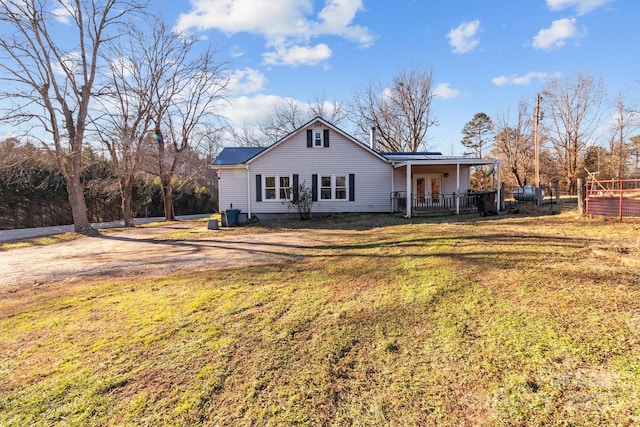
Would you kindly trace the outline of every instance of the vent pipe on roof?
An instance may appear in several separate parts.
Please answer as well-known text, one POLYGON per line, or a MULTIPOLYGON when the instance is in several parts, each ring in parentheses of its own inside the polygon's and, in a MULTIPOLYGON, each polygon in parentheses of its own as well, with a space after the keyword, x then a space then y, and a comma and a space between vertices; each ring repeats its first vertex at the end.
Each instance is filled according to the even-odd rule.
POLYGON ((376 151, 377 139, 376 132, 376 128, 372 126, 370 129, 370 139, 369 144, 371 149, 375 151, 376 151))

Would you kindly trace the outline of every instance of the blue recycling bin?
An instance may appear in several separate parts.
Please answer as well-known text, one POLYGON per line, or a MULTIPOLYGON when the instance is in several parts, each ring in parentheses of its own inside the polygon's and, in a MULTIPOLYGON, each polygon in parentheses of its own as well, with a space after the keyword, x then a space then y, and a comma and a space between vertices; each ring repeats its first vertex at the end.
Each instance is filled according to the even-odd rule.
POLYGON ((240 211, 239 209, 228 209, 225 211, 226 217, 227 226, 237 226, 239 217, 240 211))

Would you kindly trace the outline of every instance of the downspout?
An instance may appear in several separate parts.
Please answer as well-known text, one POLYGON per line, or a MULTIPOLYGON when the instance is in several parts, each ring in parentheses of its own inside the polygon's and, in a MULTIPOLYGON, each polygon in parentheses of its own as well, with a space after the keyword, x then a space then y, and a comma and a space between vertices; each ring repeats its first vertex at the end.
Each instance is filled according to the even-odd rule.
MULTIPOLYGON (((395 187, 394 178, 395 172, 394 174, 395 168, 394 169, 395 163, 392 162, 391 165, 391 191, 393 194, 395 187)), ((390 209, 390 213, 392 214, 394 213, 393 204, 393 198, 391 198, 390 209)), ((397 199, 397 194, 396 197, 397 199)))
POLYGON ((459 215, 460 211, 460 164, 458 161, 456 164, 456 206, 455 211, 456 215, 459 215))
POLYGON ((248 195, 247 193, 248 200, 247 198, 248 206, 248 213, 247 211, 248 220, 250 220, 252 216, 251 211, 251 183, 249 166, 247 163, 246 167, 247 173, 247 189, 248 195))
POLYGON ((411 162, 407 162, 406 169, 406 189, 407 187, 406 195, 406 213, 405 218, 411 218, 412 214, 412 204, 411 171, 411 166, 412 166, 411 162))

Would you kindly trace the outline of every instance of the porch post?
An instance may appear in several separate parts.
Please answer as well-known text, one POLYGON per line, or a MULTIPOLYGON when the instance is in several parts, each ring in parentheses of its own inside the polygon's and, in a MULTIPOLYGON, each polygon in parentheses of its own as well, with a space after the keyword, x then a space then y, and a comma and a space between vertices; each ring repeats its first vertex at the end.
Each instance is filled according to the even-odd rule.
POLYGON ((460 211, 460 164, 458 161, 456 164, 456 194, 455 207, 455 211, 456 215, 459 215, 460 211))
POLYGON ((406 195, 406 218, 411 218, 412 214, 412 204, 411 171, 411 163, 407 161, 406 172, 406 189, 407 187, 406 195))
POLYGON ((497 162, 497 204, 496 211, 500 213, 501 207, 501 187, 501 163, 499 159, 497 162))
MULTIPOLYGON (((392 196, 395 189, 394 177, 395 173, 395 166, 392 162, 391 171, 391 196, 392 196)), ((392 197, 390 197, 390 213, 393 214, 394 212, 394 202, 392 197)), ((397 192, 396 194, 396 200, 397 198, 397 192)))

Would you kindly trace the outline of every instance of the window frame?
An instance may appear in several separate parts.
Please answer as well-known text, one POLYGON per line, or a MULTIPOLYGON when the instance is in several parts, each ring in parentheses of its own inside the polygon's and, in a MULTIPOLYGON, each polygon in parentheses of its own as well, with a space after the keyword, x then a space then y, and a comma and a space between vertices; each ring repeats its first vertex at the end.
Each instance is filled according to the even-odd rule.
POLYGON ((312 132, 312 142, 313 148, 323 148, 324 146, 324 134, 323 129, 319 128, 321 129, 313 129, 312 132))
POLYGON ((334 201, 338 202, 349 201, 349 174, 345 173, 340 173, 336 174, 318 174, 318 201, 334 201), (323 190, 325 190, 329 189, 331 197, 327 198, 323 197, 323 190), (338 178, 344 178, 344 186, 338 186, 337 184, 338 178), (330 186, 326 185, 323 185, 323 179, 325 179, 330 177, 330 186), (340 198, 337 197, 339 190, 344 192, 344 197, 340 198))
POLYGON ((271 202, 287 202, 293 200, 293 174, 262 174, 262 201, 271 202), (275 179, 274 180, 275 187, 271 186, 267 187, 267 180, 271 178, 275 179), (267 198, 267 191, 274 191, 274 198, 267 198), (283 186, 282 184, 282 178, 288 179, 289 186, 283 186), (285 195, 288 188, 288 197, 284 198, 281 197, 281 193, 285 190, 285 195))

